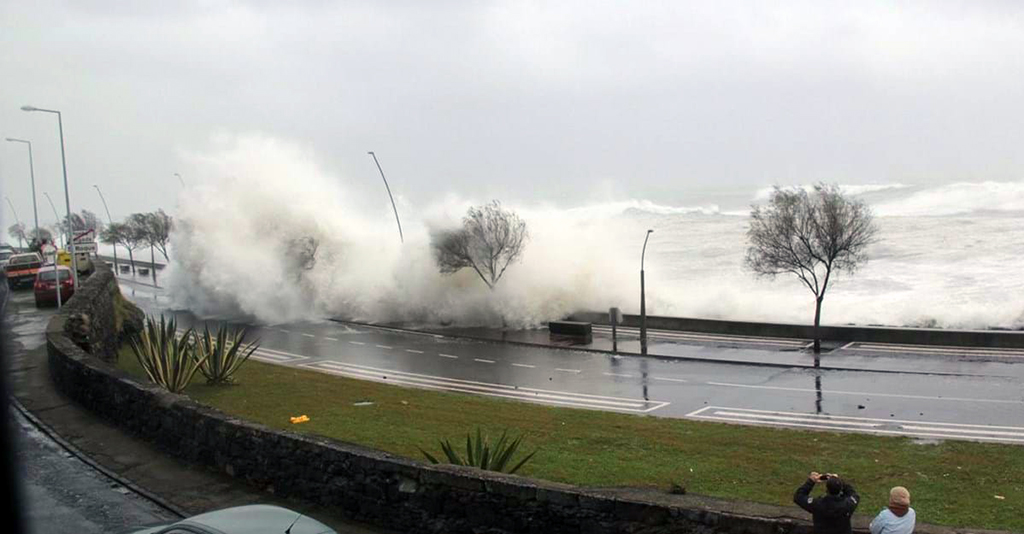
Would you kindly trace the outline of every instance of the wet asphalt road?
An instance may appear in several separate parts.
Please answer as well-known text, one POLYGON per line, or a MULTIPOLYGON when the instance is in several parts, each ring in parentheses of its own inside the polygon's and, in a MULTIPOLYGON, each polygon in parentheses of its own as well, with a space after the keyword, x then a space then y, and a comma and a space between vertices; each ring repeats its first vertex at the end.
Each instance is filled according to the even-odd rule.
POLYGON ((46 435, 39 431, 19 413, 12 410, 11 415, 16 443, 19 447, 17 459, 20 468, 25 500, 28 504, 27 517, 29 532, 39 534, 103 534, 125 531, 126 528, 177 520, 177 517, 101 474, 80 460, 72 456, 46 435))
MULTIPOLYGON (((925 439, 971 439, 1024 444, 1024 360, 1015 356, 991 360, 959 355, 882 354, 850 349, 823 356, 823 364, 852 370, 819 370, 795 365, 809 365, 810 356, 794 350, 731 343, 712 347, 692 341, 661 340, 676 353, 723 360, 792 362, 794 366, 772 367, 711 361, 685 361, 478 342, 323 321, 315 323, 249 327, 262 344, 257 359, 340 375, 406 386, 448 390, 557 405, 668 417, 683 417, 749 424, 907 435, 925 439)), ((151 313, 165 311, 166 303, 157 289, 123 283, 123 292, 151 313)), ((184 325, 195 320, 187 313, 176 314, 184 325)))

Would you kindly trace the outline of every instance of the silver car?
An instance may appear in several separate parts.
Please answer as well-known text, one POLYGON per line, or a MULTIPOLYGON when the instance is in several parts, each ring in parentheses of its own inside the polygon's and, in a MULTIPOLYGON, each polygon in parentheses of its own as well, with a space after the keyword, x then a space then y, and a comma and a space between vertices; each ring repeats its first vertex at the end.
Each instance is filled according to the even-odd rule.
POLYGON ((338 534, 334 530, 314 519, 281 507, 266 505, 250 505, 230 508, 198 515, 177 522, 148 527, 138 530, 127 531, 133 534, 308 534, 338 534))

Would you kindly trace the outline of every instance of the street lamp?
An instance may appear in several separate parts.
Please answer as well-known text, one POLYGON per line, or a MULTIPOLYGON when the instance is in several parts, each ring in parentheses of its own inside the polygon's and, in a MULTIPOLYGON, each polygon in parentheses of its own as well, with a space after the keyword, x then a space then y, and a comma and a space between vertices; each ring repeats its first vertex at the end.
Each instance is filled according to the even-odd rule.
POLYGON ((57 226, 58 237, 61 241, 61 247, 65 246, 64 241, 64 235, 62 229, 62 224, 60 218, 50 197, 47 192, 43 193, 52 209, 56 220, 57 226))
MULTIPOLYGON (((103 204, 108 217, 109 224, 112 226, 113 224, 112 218, 104 198, 98 186, 94 184, 93 186, 97 191, 100 197, 103 204)), ((116 248, 116 241, 111 244, 113 249, 114 259, 114 273, 117 277, 118 270, 118 266, 116 248)))
POLYGON ((185 185, 185 184, 180 174, 178 173, 174 173, 174 176, 176 176, 181 184, 181 185, 184 189, 185 185))
POLYGON ((653 233, 653 229, 648 229, 646 235, 642 251, 640 276, 641 290, 640 308, 641 318, 640 336, 641 352, 643 355, 647 355, 647 334, 646 317, 645 292, 644 258, 647 244, 650 234, 653 233))
POLYGON ((400 222, 395 203, 385 176, 374 152, 369 150, 368 154, 372 156, 385 184, 385 186, 392 204, 395 215, 398 228, 400 235, 400 239, 403 244, 404 242, 404 237, 402 231, 400 222))
POLYGON ((38 215, 37 210, 36 191, 34 181, 34 168, 31 142, 27 140, 12 138, 6 138, 6 141, 13 142, 23 143, 28 146, 28 150, 30 166, 30 177, 32 190, 33 208, 35 235, 36 239, 40 239, 39 230, 38 215))
MULTIPOLYGON (((42 112, 56 114, 58 118, 59 131, 61 147, 62 166, 64 182, 66 210, 68 220, 69 234, 71 230, 71 212, 69 196, 64 143, 61 112, 57 110, 51 110, 25 105, 21 109, 27 112, 42 112)), ((72 261, 72 274, 74 289, 77 291, 79 284, 77 264, 77 258, 74 243, 73 236, 69 236, 70 238, 69 248, 72 261)))
MULTIPOLYGON (((19 217, 13 204, 9 198, 5 196, 5 198, 12 211, 13 212, 18 226, 21 226, 21 222, 19 217)), ((19 245, 22 249, 24 246, 24 242, 23 237, 19 234, 19 245)))

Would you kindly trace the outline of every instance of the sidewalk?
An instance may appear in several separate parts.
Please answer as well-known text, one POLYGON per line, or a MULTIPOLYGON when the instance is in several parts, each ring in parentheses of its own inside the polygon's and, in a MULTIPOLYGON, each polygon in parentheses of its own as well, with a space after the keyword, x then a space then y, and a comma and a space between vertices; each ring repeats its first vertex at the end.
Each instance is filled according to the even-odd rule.
POLYGON ((355 524, 325 509, 297 501, 281 499, 268 492, 262 492, 226 475, 193 466, 175 459, 168 454, 136 438, 65 399, 54 387, 49 376, 45 341, 43 337, 46 321, 34 312, 30 294, 26 302, 23 294, 12 294, 4 324, 3 341, 10 365, 9 376, 14 396, 33 415, 65 441, 114 475, 154 495, 172 508, 188 515, 229 507, 255 503, 279 505, 311 516, 341 532, 363 534, 384 533, 382 529, 355 524))

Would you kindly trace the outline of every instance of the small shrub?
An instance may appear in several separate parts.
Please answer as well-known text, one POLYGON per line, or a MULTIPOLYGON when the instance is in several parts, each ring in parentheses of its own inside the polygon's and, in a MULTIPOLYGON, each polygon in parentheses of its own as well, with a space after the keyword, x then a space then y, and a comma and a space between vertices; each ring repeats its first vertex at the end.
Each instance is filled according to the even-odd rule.
POLYGON ((207 378, 207 384, 226 384, 233 381, 232 375, 245 363, 258 347, 256 342, 243 345, 246 332, 244 328, 230 333, 226 323, 222 323, 214 336, 206 325, 202 334, 197 331, 193 332, 193 344, 196 356, 200 358, 199 371, 207 378))
MULTIPOLYGON (((445 439, 439 442, 448 464, 474 467, 490 471, 505 472, 513 475, 536 454, 536 450, 523 458, 509 470, 508 467, 514 455, 522 443, 523 435, 509 441, 507 431, 503 432, 499 439, 492 443, 487 437, 482 435, 479 426, 476 431, 475 439, 467 433, 464 457, 459 455, 449 440, 445 439)), ((427 460, 434 464, 441 463, 437 458, 421 448, 420 450, 427 460)))
POLYGON ((191 342, 191 328, 181 336, 177 337, 177 325, 174 318, 167 320, 161 315, 159 322, 147 315, 143 331, 129 338, 130 345, 140 364, 150 380, 173 393, 179 393, 186 388, 205 359, 196 359, 191 342))

